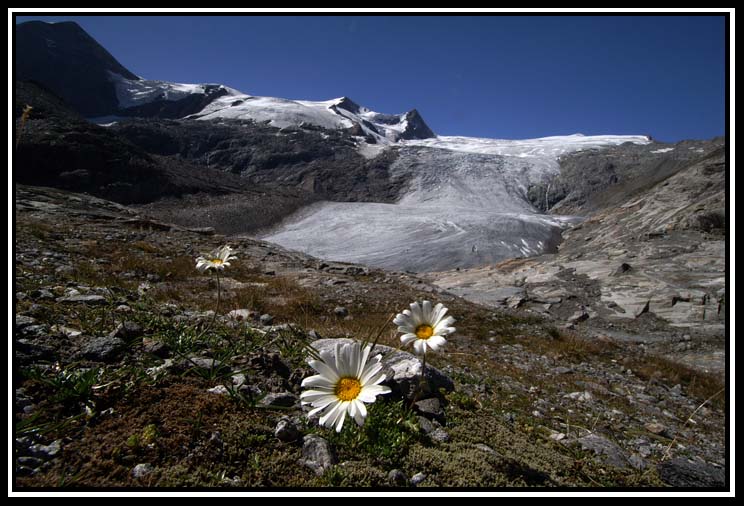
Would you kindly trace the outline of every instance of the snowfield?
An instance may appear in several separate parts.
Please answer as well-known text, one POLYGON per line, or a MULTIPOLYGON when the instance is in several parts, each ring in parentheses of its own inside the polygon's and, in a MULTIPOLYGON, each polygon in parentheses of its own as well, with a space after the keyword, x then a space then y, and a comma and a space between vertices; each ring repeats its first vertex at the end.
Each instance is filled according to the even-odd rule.
POLYGON ((320 203, 303 210, 262 238, 321 258, 366 264, 389 269, 419 272, 465 268, 497 262, 509 258, 531 256, 555 250, 565 227, 580 221, 579 217, 546 215, 537 212, 526 198, 527 188, 548 178, 559 170, 557 159, 560 155, 583 149, 595 149, 624 142, 645 143, 651 142, 644 136, 592 136, 574 135, 519 141, 449 137, 402 142, 399 158, 391 167, 391 176, 404 178, 412 182, 397 204, 363 203, 320 203))

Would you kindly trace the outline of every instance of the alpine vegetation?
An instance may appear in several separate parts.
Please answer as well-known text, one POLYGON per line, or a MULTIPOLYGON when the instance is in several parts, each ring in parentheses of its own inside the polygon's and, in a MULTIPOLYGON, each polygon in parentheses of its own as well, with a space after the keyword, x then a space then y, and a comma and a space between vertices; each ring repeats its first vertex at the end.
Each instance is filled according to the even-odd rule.
POLYGON ((309 412, 309 417, 322 413, 319 421, 320 425, 330 428, 335 426, 336 432, 341 432, 347 413, 354 419, 358 426, 362 426, 367 415, 366 403, 374 403, 378 395, 390 393, 390 388, 379 384, 385 380, 386 376, 380 372, 382 368, 381 360, 382 356, 378 354, 369 361, 369 355, 373 346, 361 347, 359 342, 335 345, 334 353, 327 351, 320 352, 319 360, 310 360, 309 365, 320 374, 305 378, 302 382, 302 387, 309 387, 300 396, 302 404, 310 404, 314 409, 309 412))

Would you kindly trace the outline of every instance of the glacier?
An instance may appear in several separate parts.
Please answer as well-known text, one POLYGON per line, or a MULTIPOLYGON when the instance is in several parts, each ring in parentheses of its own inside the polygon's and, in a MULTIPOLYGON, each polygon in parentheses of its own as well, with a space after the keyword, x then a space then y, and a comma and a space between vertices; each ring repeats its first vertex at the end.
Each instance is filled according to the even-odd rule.
POLYGON ((324 259, 360 263, 392 270, 423 272, 465 268, 494 263, 510 258, 532 256, 556 250, 563 229, 581 221, 580 217, 541 214, 531 205, 526 195, 530 185, 546 181, 559 171, 558 157, 568 153, 630 142, 642 144, 650 142, 646 136, 585 136, 577 134, 525 140, 506 140, 459 137, 444 137, 400 142, 399 156, 390 169, 393 177, 402 177, 410 182, 401 199, 395 204, 353 202, 322 202, 302 210, 260 237, 265 240, 324 259))

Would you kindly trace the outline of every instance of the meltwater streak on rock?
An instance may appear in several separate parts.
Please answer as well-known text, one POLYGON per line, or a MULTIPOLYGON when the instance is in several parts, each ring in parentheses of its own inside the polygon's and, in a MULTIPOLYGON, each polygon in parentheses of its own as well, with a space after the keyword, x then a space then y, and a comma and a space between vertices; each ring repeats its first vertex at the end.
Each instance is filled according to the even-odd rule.
POLYGON ((493 263, 509 258, 531 256, 555 250, 560 241, 561 231, 567 224, 580 221, 577 217, 538 214, 526 198, 528 186, 543 182, 558 171, 557 157, 564 153, 627 141, 648 142, 642 137, 598 137, 568 136, 524 141, 502 141, 490 139, 442 138, 407 142, 391 169, 392 176, 411 181, 409 188, 397 204, 358 203, 321 203, 293 217, 273 230, 265 239, 312 255, 333 260, 362 263, 389 269, 421 272, 470 267, 493 263))

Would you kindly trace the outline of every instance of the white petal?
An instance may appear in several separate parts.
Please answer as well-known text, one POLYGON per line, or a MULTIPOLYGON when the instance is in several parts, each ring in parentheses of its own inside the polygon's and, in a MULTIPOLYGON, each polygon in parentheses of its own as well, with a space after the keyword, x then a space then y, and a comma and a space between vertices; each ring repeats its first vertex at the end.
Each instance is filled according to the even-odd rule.
POLYGON ((321 415, 321 418, 332 411, 336 406, 336 405, 332 403, 326 406, 318 407, 310 411, 307 416, 309 417, 313 417, 317 415, 323 411, 323 415, 321 415))
POLYGON ((403 346, 404 346, 417 339, 416 335, 412 333, 406 333, 400 337, 400 340, 403 346))
POLYGON ((304 400, 308 402, 315 408, 323 408, 333 403, 338 401, 338 399, 335 395, 331 394, 316 395, 318 396, 306 397, 304 400))
POLYGON ((455 322, 454 318, 450 316, 444 319, 437 324, 434 328, 434 333, 437 334, 441 333, 440 331, 448 327, 455 322))
POLYGON ((424 322, 433 322, 432 317, 432 309, 431 302, 427 300, 424 300, 422 304, 422 318, 424 322))
POLYGON ((315 360, 310 360, 309 365, 329 381, 335 385, 339 379, 339 375, 333 367, 329 366, 326 362, 315 360))
POLYGON ((440 303, 434 308, 434 317, 433 321, 435 326, 439 323, 446 313, 449 310, 440 303))
POLYGON ((437 350, 445 344, 446 344, 446 338, 445 340, 443 336, 435 335, 428 339, 428 344, 431 348, 431 349, 435 351, 437 350))
POLYGON ((384 386, 380 385, 369 385, 371 386, 364 387, 357 398, 357 400, 368 403, 374 403, 377 395, 387 394, 391 391, 389 387, 384 386))
POLYGON ((320 425, 328 427, 332 427, 338 415, 339 410, 346 409, 342 407, 342 402, 338 402, 337 404, 333 405, 332 409, 326 411, 324 415, 319 420, 320 425))
POLYGON ((413 345, 415 353, 420 355, 425 353, 426 352, 426 348, 425 341, 420 339, 418 339, 414 341, 413 345))
POLYGON ((370 363, 364 370, 362 374, 359 379, 360 383, 362 387, 370 382, 370 378, 371 379, 381 371, 383 367, 381 363, 370 363))
POLYGON ((336 432, 339 433, 342 429, 344 421, 346 416, 347 410, 343 409, 340 414, 339 418, 337 420, 336 428, 336 432))
POLYGON ((414 325, 416 326, 420 325, 423 321, 421 311, 418 302, 414 302, 410 304, 411 313, 413 320, 414 325))
POLYGON ((356 375, 357 378, 360 378, 360 382, 364 371, 366 369, 370 351, 371 351, 371 345, 366 346, 362 353, 361 359, 360 359, 356 375))
POLYGON ((362 426, 367 415, 366 407, 365 407, 363 402, 356 400, 352 402, 356 405, 356 412, 352 415, 354 418, 358 426, 362 426))

